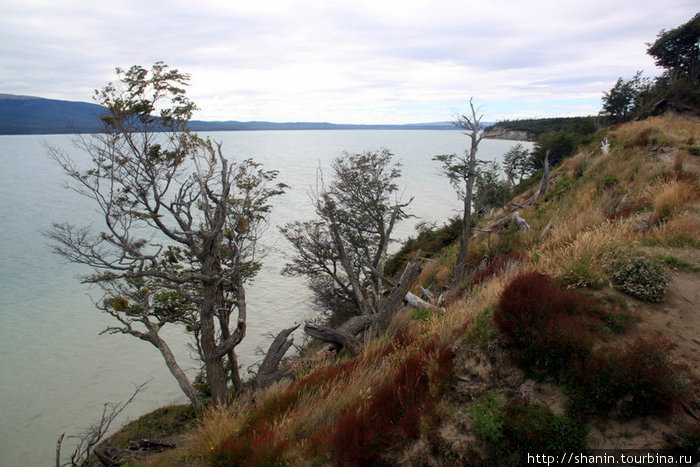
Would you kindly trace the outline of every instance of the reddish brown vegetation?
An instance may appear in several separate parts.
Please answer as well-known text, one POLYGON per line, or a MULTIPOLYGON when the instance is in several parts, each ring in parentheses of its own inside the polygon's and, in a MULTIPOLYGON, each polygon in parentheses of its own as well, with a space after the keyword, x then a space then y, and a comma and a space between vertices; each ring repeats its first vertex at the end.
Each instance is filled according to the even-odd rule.
MULTIPOLYGON (((393 370, 391 379, 379 388, 370 397, 353 404, 333 425, 320 429, 309 438, 315 456, 324 458, 330 456, 340 465, 381 465, 384 461, 382 457, 393 446, 419 436, 421 423, 433 425, 439 421, 434 409, 437 400, 453 372, 452 361, 454 354, 450 348, 440 348, 435 340, 414 355, 408 357, 393 370)), ((213 452, 213 465, 226 466, 230 465, 243 466, 274 465, 282 463, 286 450, 290 444, 290 440, 280 438, 272 431, 273 421, 293 410, 300 396, 318 390, 322 385, 336 383, 347 377, 357 366, 357 358, 342 364, 321 369, 294 383, 284 392, 266 399, 264 403, 252 412, 244 428, 236 434, 225 439, 213 452)), ((402 335, 392 345, 377 349, 377 359, 402 348, 406 337, 402 335)))
POLYGON ((626 148, 631 148, 638 147, 636 148, 644 147, 650 145, 656 144, 657 140, 656 137, 651 136, 657 132, 651 128, 645 128, 640 132, 634 140, 630 142, 625 145, 626 148))
POLYGON ((420 353, 408 357, 395 371, 395 377, 378 389, 370 399, 359 402, 349 408, 346 413, 335 425, 330 448, 338 465, 354 466, 367 465, 391 465, 383 456, 393 447, 409 439, 413 439, 419 437, 421 420, 433 426, 438 420, 434 409, 437 397, 442 391, 453 371, 452 365, 453 353, 449 348, 436 349, 437 345, 433 343, 423 349, 420 353))
POLYGON ((502 273, 515 263, 527 263, 530 259, 526 254, 519 252, 511 252, 504 255, 499 256, 492 261, 488 266, 475 272, 472 279, 475 284, 480 284, 490 278, 502 273))
POLYGON ((663 181, 670 182, 676 181, 687 182, 691 184, 695 184, 698 182, 698 178, 697 174, 690 172, 684 171, 681 167, 677 167, 670 171, 666 171, 661 174, 661 178, 663 181))
POLYGON ((669 352, 674 346, 672 342, 657 336, 645 339, 640 338, 621 346, 600 348, 585 361, 575 361, 570 370, 570 384, 571 406, 574 412, 582 414, 593 413, 606 414, 615 408, 619 417, 624 418, 663 412, 670 409, 683 400, 689 395, 686 367, 669 362, 669 352))
POLYGON ((554 376, 568 388, 572 412, 580 414, 605 414, 615 408, 622 418, 668 410, 688 395, 687 373, 683 367, 671 363, 668 354, 674 344, 659 337, 639 339, 618 347, 601 347, 594 351, 594 344, 603 328, 616 333, 624 331, 624 322, 629 316, 613 301, 601 302, 579 293, 563 289, 551 277, 535 272, 518 275, 503 292, 494 319, 498 327, 512 342, 514 355, 524 367, 554 376))
POLYGON ((514 352, 523 365, 555 375, 573 358, 586 356, 590 351, 593 341, 591 330, 602 315, 600 303, 580 293, 562 289, 556 281, 547 275, 535 272, 529 272, 516 277, 503 292, 493 319, 499 330, 507 336, 515 346, 514 352))
POLYGON ((294 383, 284 392, 267 398, 264 403, 251 412, 246 424, 239 433, 224 439, 214 451, 214 465, 225 465, 248 466, 273 465, 275 460, 279 460, 288 444, 287 440, 278 439, 270 428, 271 422, 284 414, 292 408, 302 394, 307 394, 317 390, 323 385, 346 377, 357 367, 357 358, 346 362, 321 369, 294 383))

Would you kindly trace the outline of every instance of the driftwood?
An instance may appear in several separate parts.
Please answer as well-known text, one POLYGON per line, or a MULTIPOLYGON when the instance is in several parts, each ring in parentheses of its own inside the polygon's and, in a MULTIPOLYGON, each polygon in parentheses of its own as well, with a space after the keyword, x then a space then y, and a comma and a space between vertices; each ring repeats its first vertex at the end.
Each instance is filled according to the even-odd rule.
POLYGON ((288 375, 288 370, 279 370, 279 364, 284 357, 286 353, 293 344, 293 338, 288 336, 300 326, 300 324, 283 330, 275 337, 258 369, 255 377, 252 381, 253 389, 256 390, 264 388, 282 379, 288 375))
POLYGON ((412 293, 408 292, 405 297, 405 301, 411 306, 415 308, 433 311, 439 311, 441 308, 424 300, 412 293))
POLYGON ((435 302, 435 297, 433 293, 429 290, 424 287, 421 287, 421 295, 423 299, 429 302, 435 302))

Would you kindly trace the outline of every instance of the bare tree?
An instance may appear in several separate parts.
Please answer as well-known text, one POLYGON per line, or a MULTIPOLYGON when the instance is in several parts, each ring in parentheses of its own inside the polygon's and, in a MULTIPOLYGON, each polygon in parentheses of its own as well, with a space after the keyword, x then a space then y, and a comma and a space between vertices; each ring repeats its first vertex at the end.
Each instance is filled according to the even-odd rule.
POLYGON ((457 191, 463 203, 462 224, 459 248, 453 274, 453 281, 458 282, 463 278, 466 271, 466 259, 470 234, 470 228, 474 182, 477 175, 476 168, 478 145, 483 137, 481 120, 483 116, 477 115, 472 99, 469 100, 471 115, 461 115, 454 125, 465 130, 464 134, 470 138, 470 148, 462 155, 451 154, 434 156, 434 160, 441 162, 443 171, 457 191))
POLYGON ((280 229, 296 251, 282 272, 293 275, 303 275, 309 278, 316 297, 328 308, 338 312, 337 307, 349 303, 361 316, 380 312, 384 267, 392 232, 397 222, 408 217, 405 209, 412 201, 402 202, 399 198, 397 181, 401 174, 400 165, 392 161, 393 155, 385 149, 380 151, 357 154, 344 154, 332 163, 333 180, 327 188, 321 178, 313 199, 317 220, 291 223, 280 229))
POLYGON ((159 62, 149 70, 136 65, 125 72, 117 69, 120 80, 96 92, 96 100, 110 111, 103 119, 105 130, 102 134, 76 137, 76 146, 90 157, 88 167, 84 169, 59 148, 49 148, 50 154, 72 181, 69 187, 93 201, 102 217, 101 230, 56 223, 47 234, 53 241, 54 251, 68 260, 93 267, 93 274, 83 278, 84 282, 99 285, 104 294, 97 307, 115 318, 117 324, 103 332, 128 334, 151 343, 161 352, 169 369, 197 410, 201 410, 201 399, 159 333, 165 325, 182 324, 193 333, 215 404, 226 404, 230 398, 225 368, 227 363, 234 389, 240 389, 240 378, 235 349, 246 334, 247 307, 244 284, 259 270, 258 241, 271 207, 270 200, 284 191, 284 185, 274 183, 278 172, 265 170, 251 159, 232 163, 224 157, 221 146, 190 132, 186 125, 196 107, 184 94, 190 77, 159 62), (238 313, 234 324, 230 322, 233 311, 238 313))
POLYGON ((86 429, 85 431, 78 435, 67 436, 79 440, 71 455, 68 462, 63 462, 62 457, 62 448, 65 437, 65 433, 61 434, 57 440, 55 466, 60 467, 68 466, 73 467, 85 467, 89 465, 90 458, 93 453, 95 448, 107 433, 112 423, 143 389, 147 383, 144 383, 136 387, 133 394, 125 401, 118 403, 105 403, 100 420, 86 429))

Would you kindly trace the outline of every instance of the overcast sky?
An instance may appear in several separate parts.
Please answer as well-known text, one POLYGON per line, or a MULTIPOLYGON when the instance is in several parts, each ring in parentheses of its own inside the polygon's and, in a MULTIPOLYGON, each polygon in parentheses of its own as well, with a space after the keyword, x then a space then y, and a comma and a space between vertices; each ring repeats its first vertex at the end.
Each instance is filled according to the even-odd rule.
POLYGON ((688 21, 698 10, 697 0, 544 0, 536 1, 478 0, 342 0, 241 0, 160 1, 2 0, 0 7, 0 92, 90 102, 94 90, 115 79, 114 67, 147 66, 160 60, 192 76, 189 95, 201 109, 194 118, 210 120, 326 121, 338 123, 401 123, 451 120, 473 96, 488 121, 506 118, 588 115, 598 113, 602 92, 611 88, 618 77, 631 78, 638 69, 653 77, 660 73, 646 53, 646 43, 654 40, 661 29, 671 29, 688 21))

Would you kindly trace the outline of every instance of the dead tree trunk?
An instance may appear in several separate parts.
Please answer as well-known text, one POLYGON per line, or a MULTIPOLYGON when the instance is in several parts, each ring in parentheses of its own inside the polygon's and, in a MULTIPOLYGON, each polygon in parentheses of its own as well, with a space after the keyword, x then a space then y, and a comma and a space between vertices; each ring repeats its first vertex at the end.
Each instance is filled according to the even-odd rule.
POLYGON ((535 203, 548 189, 549 185, 549 157, 550 151, 548 150, 545 155, 544 161, 543 174, 540 185, 533 196, 524 203, 526 205, 531 205, 535 203))
MULTIPOLYGON (((356 316, 351 318, 339 327, 338 330, 356 337, 360 333, 371 327, 376 320, 376 315, 366 315, 364 316, 356 316)), ((335 349, 339 349, 341 346, 333 342, 326 341, 315 349, 314 353, 318 353, 335 349)))
POLYGON ((392 318, 401 307, 412 285, 420 273, 421 269, 421 262, 415 258, 406 266, 396 286, 389 296, 383 308, 383 312, 378 317, 377 331, 382 331, 387 328, 392 318))
POLYGON ((278 381, 286 376, 287 372, 279 369, 279 364, 284 357, 286 353, 293 344, 293 338, 289 335, 296 330, 300 325, 295 326, 282 330, 275 338, 269 348, 262 363, 260 365, 256 375, 252 382, 253 389, 256 390, 262 389, 278 381))
POLYGON ((329 327, 308 322, 305 324, 304 331, 311 336, 325 342, 316 351, 320 352, 335 347, 346 347, 354 356, 361 351, 362 345, 356 335, 373 326, 376 333, 387 328, 393 316, 403 306, 404 300, 415 303, 421 303, 420 307, 430 308, 435 307, 422 300, 410 292, 411 287, 421 270, 421 262, 415 258, 407 265, 394 289, 383 305, 381 314, 366 316, 355 316, 338 328, 334 329, 329 327))
POLYGON ((310 322, 306 322, 304 329, 304 332, 313 337, 326 342, 330 342, 346 348, 350 351, 352 355, 356 355, 361 352, 362 346, 359 340, 349 333, 341 330, 340 328, 336 329, 310 322))
POLYGON ((519 231, 524 232, 526 232, 530 230, 530 226, 527 222, 526 220, 521 217, 520 216, 518 211, 516 210, 513 215, 513 220, 515 223, 519 231))

